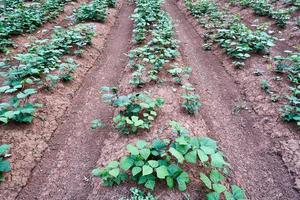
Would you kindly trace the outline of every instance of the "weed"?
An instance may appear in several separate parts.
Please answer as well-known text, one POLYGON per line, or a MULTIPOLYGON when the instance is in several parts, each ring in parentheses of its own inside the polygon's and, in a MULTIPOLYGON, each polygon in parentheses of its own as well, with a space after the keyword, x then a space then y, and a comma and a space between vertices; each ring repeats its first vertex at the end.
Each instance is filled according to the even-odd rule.
POLYGON ((91 123, 91 128, 94 129, 100 128, 104 126, 104 125, 102 121, 98 119, 94 119, 91 123))
POLYGON ((266 93, 270 93, 270 85, 268 81, 266 80, 261 80, 260 85, 261 85, 261 89, 265 91, 266 93))

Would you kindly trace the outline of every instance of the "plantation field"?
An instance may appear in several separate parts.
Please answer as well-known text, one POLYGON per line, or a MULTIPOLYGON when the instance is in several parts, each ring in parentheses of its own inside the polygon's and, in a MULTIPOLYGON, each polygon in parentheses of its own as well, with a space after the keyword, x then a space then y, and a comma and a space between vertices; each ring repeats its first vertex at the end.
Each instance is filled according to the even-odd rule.
POLYGON ((199 199, 218 200, 300 200, 300 0, 76 0, 5 0, 0 2, 0 199, 9 200, 53 199, 126 200, 191 200, 199 199))

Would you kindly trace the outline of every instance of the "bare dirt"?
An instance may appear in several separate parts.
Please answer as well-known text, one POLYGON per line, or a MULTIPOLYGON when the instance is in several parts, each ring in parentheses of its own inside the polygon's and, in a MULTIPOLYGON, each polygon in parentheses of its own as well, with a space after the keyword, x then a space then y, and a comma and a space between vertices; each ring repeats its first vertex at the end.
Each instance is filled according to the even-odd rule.
MULTIPOLYGON (((167 128, 168 121, 173 119, 183 123, 190 131, 191 135, 206 136, 215 138, 231 164, 232 172, 230 176, 230 182, 241 186, 246 189, 249 199, 258 200, 293 200, 300 199, 300 195, 294 188, 294 179, 300 184, 296 176, 300 167, 300 145, 297 134, 300 130, 282 122, 278 113, 278 105, 271 102, 269 97, 260 88, 260 78, 270 79, 273 89, 280 93, 285 83, 272 81, 274 76, 266 67, 267 61, 256 55, 247 62, 247 67, 242 70, 236 70, 230 65, 231 60, 218 48, 212 51, 204 51, 202 47, 203 41, 201 37, 204 32, 184 8, 182 1, 166 0, 164 8, 170 15, 175 24, 176 35, 180 43, 181 56, 173 61, 183 66, 187 65, 193 68, 189 81, 195 86, 203 104, 199 113, 192 117, 183 112, 180 106, 182 89, 170 81, 170 77, 163 75, 166 80, 158 84, 150 84, 138 90, 128 84, 132 72, 127 65, 128 61, 127 52, 135 46, 131 42, 133 25, 129 17, 135 5, 125 0, 119 2, 117 9, 111 9, 106 24, 96 24, 98 36, 93 40, 93 45, 87 49, 82 58, 75 58, 80 65, 75 74, 75 80, 67 84, 60 84, 50 93, 43 93, 38 96, 46 106, 39 111, 40 119, 36 119, 32 125, 22 126, 12 125, 2 128, 0 143, 12 143, 12 172, 5 175, 8 180, 0 185, 0 198, 25 200, 38 199, 74 199, 105 200, 116 199, 129 194, 129 188, 136 185, 129 183, 109 188, 100 185, 100 179, 91 177, 91 171, 96 166, 100 167, 124 155, 126 145, 140 139, 151 141, 155 138, 170 137, 171 132, 167 128), (119 86, 122 94, 141 91, 150 93, 155 97, 163 97, 166 103, 162 107, 150 131, 128 136, 121 135, 111 127, 112 118, 118 111, 100 101, 99 89, 103 86, 119 86), (107 125, 103 128, 92 130, 89 125, 94 118, 99 118, 107 125), (252 76, 255 69, 259 69, 264 72, 262 77, 252 76)), ((185 199, 185 194, 175 190, 169 190, 163 185, 158 184, 154 194, 163 200, 176 199, 185 199)), ((193 181, 187 188, 192 200, 205 198, 199 182, 193 181)), ((194 179, 198 179, 198 170, 191 169, 194 179)))

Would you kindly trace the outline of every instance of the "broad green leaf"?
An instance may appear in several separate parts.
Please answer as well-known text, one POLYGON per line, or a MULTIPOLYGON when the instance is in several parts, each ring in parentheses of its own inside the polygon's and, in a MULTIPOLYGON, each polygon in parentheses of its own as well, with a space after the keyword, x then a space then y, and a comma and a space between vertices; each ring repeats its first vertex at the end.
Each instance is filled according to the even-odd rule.
POLYGON ((128 96, 120 96, 116 99, 118 100, 115 100, 114 105, 119 106, 125 106, 129 104, 130 102, 130 100, 128 96))
POLYGON ((11 146, 7 144, 3 144, 1 145, 0 146, 0 155, 2 155, 7 151, 8 151, 10 147, 11 146))
POLYGON ((212 193, 208 193, 207 196, 207 200, 219 200, 220 198, 220 197, 219 193, 215 192, 210 192, 212 193))
POLYGON ((159 163, 158 165, 158 161, 154 160, 149 160, 148 162, 151 167, 154 168, 158 167, 159 163))
POLYGON ((201 151, 202 149, 204 153, 210 155, 215 153, 215 149, 210 147, 203 146, 199 147, 201 148, 201 151))
POLYGON ((166 145, 163 140, 157 139, 155 139, 152 144, 152 147, 157 150, 159 150, 165 147, 166 147, 166 145))
POLYGON ((183 155, 178 151, 172 147, 169 149, 169 152, 175 157, 176 157, 179 163, 183 163, 184 159, 183 155))
POLYGON ((3 172, 7 172, 11 171, 11 169, 9 161, 5 160, 2 160, 0 163, 0 173, 3 172))
POLYGON ((155 186, 155 181, 150 179, 151 180, 147 180, 146 184, 145 182, 145 187, 149 189, 153 190, 155 186))
POLYGON ((151 174, 153 172, 153 168, 147 165, 145 165, 144 164, 143 169, 142 175, 145 176, 151 174))
POLYGON ((163 165, 164 166, 161 166, 157 168, 156 167, 157 177, 161 179, 165 179, 165 177, 169 175, 167 167, 163 165))
POLYGON ((245 193, 245 191, 236 185, 233 185, 231 186, 232 190, 232 194, 234 198, 234 199, 241 200, 247 199, 245 193))
POLYGON ((142 171, 142 168, 140 167, 133 167, 132 170, 132 175, 135 176, 142 171))
POLYGON ((176 179, 178 184, 178 189, 181 191, 185 191, 186 189, 186 182, 187 184, 190 180, 188 174, 186 172, 182 172, 176 179))
POLYGON ((136 142, 136 146, 140 149, 142 149, 148 145, 148 143, 144 140, 139 140, 136 142))
POLYGON ((223 180, 224 180, 224 177, 218 170, 214 169, 213 169, 210 174, 209 176, 211 181, 214 183, 218 183, 223 180))
POLYGON ((101 127, 103 127, 103 125, 102 121, 98 119, 94 119, 91 123, 91 128, 94 129, 101 127))
POLYGON ((226 163, 225 161, 222 154, 219 152, 216 153, 211 155, 211 162, 212 166, 219 168, 223 167, 224 165, 228 165, 227 161, 226 163))
POLYGON ((98 168, 96 168, 92 170, 92 175, 95 176, 100 177, 101 173, 101 170, 98 168))
POLYGON ((151 151, 150 153, 150 149, 141 149, 140 152, 141 156, 145 159, 143 160, 147 160, 150 155, 151 151))
POLYGON ((109 173, 111 176, 116 177, 118 176, 120 172, 119 168, 115 168, 111 170, 110 169, 109 173))
POLYGON ((8 118, 4 117, 0 117, 0 122, 4 123, 5 124, 9 123, 8 122, 8 118))
POLYGON ((174 186, 174 181, 172 177, 167 177, 166 179, 167 185, 169 188, 173 188, 174 186))
POLYGON ((194 163, 196 163, 197 156, 197 152, 198 151, 194 150, 188 153, 184 156, 187 162, 192 163, 196 164, 194 163))
POLYGON ((115 168, 119 166, 119 162, 117 161, 112 161, 106 166, 109 168, 115 168))
POLYGON ((134 146, 130 144, 127 145, 127 150, 133 155, 139 155, 139 150, 134 146))
POLYGON ((134 162, 134 160, 127 156, 125 157, 123 157, 120 161, 120 166, 123 170, 127 170, 131 168, 133 166, 134 162))
POLYGON ((204 173, 200 172, 200 179, 208 189, 212 189, 212 185, 211 181, 204 173))
POLYGON ((209 158, 208 159, 207 153, 206 155, 203 151, 199 149, 198 151, 197 149, 198 156, 201 162, 203 163, 207 162, 209 158))
POLYGON ((220 193, 224 192, 226 189, 226 187, 224 185, 220 184, 212 184, 212 187, 215 192, 220 193))
POLYGON ((186 183, 182 181, 177 180, 178 185, 178 189, 183 192, 184 191, 185 191, 187 187, 186 188, 186 183))
POLYGON ((234 200, 231 193, 227 191, 224 192, 225 198, 227 200, 234 200))

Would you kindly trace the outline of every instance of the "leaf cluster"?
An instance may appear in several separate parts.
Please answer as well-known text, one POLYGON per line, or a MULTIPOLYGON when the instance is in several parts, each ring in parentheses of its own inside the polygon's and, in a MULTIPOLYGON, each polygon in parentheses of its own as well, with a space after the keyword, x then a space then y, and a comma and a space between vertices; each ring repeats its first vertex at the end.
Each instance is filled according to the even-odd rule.
POLYGON ((13 95, 7 102, 1 103, 0 108, 0 118, 2 123, 8 123, 9 121, 26 122, 31 122, 36 108, 41 106, 40 105, 27 102, 29 96, 37 92, 34 87, 38 88, 49 85, 52 86, 60 80, 68 81, 73 79, 71 75, 77 67, 76 63, 72 59, 68 58, 64 60, 60 60, 63 56, 71 53, 77 49, 81 49, 92 42, 90 41, 94 35, 94 28, 87 25, 80 25, 66 29, 60 27, 55 29, 50 39, 39 40, 32 44, 30 48, 25 53, 18 54, 14 57, 14 61, 12 65, 8 63, 3 63, 7 70, 6 72, 2 72, 1 75, 4 80, 3 84, 0 88, 0 93, 10 94, 13 95))
POLYGON ((102 92, 107 92, 102 97, 104 101, 115 107, 121 108, 118 114, 114 117, 114 122, 116 123, 116 127, 118 131, 124 134, 133 134, 138 132, 138 130, 144 129, 148 129, 152 126, 152 122, 154 121, 157 116, 157 109, 164 104, 164 100, 160 98, 152 99, 148 94, 144 93, 135 93, 124 96, 119 96, 116 88, 102 87, 102 92))
POLYGON ((107 16, 107 10, 109 5, 114 7, 114 3, 112 3, 113 1, 101 0, 93 0, 93 1, 87 4, 83 4, 77 9, 74 12, 75 17, 77 22, 90 21, 104 22, 107 16), (109 2, 111 2, 111 3, 110 5, 109 2))
POLYGON ((18 35, 24 33, 30 33, 34 31, 44 23, 51 20, 59 15, 59 13, 63 11, 65 4, 70 0, 46 0, 41 3, 28 3, 24 1, 7 1, 6 7, 3 9, 1 15, 4 16, 0 18, 0 52, 8 53, 7 47, 14 45, 10 38, 14 35, 18 35))
POLYGON ((288 97, 288 103, 287 103, 281 108, 282 116, 286 121, 295 121, 299 127, 300 125, 300 53, 298 52, 294 52, 286 51, 287 55, 286 57, 275 57, 274 59, 276 63, 276 71, 279 73, 286 73, 289 79, 292 86, 290 88, 291 93, 288 97))

